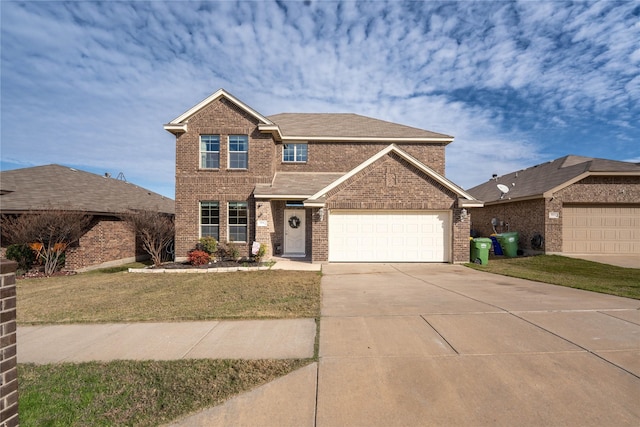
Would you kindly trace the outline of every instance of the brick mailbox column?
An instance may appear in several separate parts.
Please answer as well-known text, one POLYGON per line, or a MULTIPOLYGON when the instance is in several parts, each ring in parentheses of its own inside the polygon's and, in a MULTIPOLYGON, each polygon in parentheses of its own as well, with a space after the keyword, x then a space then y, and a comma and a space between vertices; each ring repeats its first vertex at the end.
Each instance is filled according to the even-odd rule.
POLYGON ((18 389, 17 366, 16 319, 16 275, 17 263, 4 259, 0 259, 0 349, 2 357, 0 363, 0 427, 14 427, 19 425, 18 416, 18 389))

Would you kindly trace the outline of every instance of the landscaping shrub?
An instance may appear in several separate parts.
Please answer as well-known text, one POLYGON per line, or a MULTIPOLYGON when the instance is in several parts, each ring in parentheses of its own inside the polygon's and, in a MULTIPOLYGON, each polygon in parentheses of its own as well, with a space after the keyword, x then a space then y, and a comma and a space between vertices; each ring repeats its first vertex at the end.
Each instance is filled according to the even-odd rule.
POLYGON ((188 262, 195 266, 199 266, 207 264, 210 260, 210 256, 207 252, 200 250, 193 250, 188 253, 188 262))
POLYGON ((210 255, 214 255, 217 251, 218 243, 216 239, 212 237, 203 237, 199 239, 199 243, 196 245, 196 249, 206 252, 210 255))
POLYGON ((29 270, 32 266, 36 258, 35 254, 29 246, 25 244, 13 244, 8 246, 6 252, 6 258, 14 261, 18 263, 18 269, 23 270, 29 270))

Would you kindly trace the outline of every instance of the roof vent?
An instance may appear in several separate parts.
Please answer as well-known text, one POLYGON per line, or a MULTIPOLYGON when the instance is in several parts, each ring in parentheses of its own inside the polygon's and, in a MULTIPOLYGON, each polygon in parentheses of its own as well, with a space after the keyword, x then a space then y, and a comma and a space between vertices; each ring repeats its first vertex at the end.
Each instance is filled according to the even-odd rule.
POLYGON ((492 180, 495 180, 493 181, 497 180, 498 175, 497 174, 493 174, 492 176, 492 180))
POLYGON ((111 176, 112 175, 108 172, 105 172, 104 175, 105 178, 110 178, 111 176))

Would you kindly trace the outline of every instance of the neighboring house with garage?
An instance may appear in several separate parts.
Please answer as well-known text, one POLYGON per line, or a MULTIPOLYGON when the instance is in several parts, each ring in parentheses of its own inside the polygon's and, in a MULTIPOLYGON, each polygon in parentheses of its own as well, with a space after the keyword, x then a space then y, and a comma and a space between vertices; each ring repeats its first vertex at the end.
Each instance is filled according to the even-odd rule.
POLYGON ((640 164, 570 155, 555 160, 501 176, 496 176, 487 182, 468 190, 471 195, 486 202, 484 208, 473 210, 472 228, 481 235, 487 236, 495 231, 516 231, 520 233, 520 248, 524 250, 537 250, 550 253, 585 254, 640 254, 640 164))
POLYGON ((222 88, 163 127, 176 138, 176 259, 183 259, 202 236, 213 236, 224 245, 235 245, 243 256, 249 256, 253 242, 265 243, 267 256, 303 257, 316 262, 461 262, 469 260, 469 208, 483 205, 445 177, 445 148, 454 138, 450 136, 353 114, 320 114, 290 113, 265 116, 225 91, 222 88))
MULTIPOLYGON (((90 227, 77 243, 67 249, 65 259, 65 269, 78 271, 121 264, 147 258, 147 253, 141 247, 134 233, 121 218, 122 214, 134 210, 144 210, 157 211, 172 216, 174 212, 174 201, 171 199, 125 181, 112 178, 107 173, 103 176, 59 165, 54 164, 0 172, 0 215, 22 215, 47 210, 62 210, 87 214, 93 218, 90 227)), ((7 242, 2 241, 3 248, 7 242)))

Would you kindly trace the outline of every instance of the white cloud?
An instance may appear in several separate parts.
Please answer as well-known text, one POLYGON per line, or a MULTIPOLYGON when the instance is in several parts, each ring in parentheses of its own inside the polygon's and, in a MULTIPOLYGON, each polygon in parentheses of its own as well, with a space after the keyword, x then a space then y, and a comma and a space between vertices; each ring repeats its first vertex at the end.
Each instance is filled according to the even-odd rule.
POLYGON ((173 180, 173 141, 161 126, 222 86, 266 115, 282 112, 354 112, 453 135, 457 140, 448 148, 448 175, 465 187, 475 180, 538 162, 549 143, 537 135, 550 124, 567 129, 590 122, 615 126, 610 135, 637 141, 639 136, 640 74, 637 67, 640 28, 633 14, 634 3, 588 2, 570 4, 552 2, 406 3, 384 2, 282 2, 213 2, 197 3, 155 2, 56 2, 4 3, 2 14, 2 159, 37 164, 59 162, 124 172, 128 178, 169 185, 173 180))

